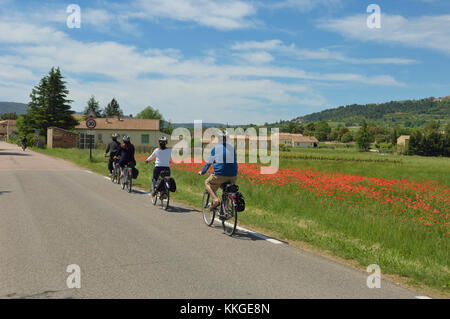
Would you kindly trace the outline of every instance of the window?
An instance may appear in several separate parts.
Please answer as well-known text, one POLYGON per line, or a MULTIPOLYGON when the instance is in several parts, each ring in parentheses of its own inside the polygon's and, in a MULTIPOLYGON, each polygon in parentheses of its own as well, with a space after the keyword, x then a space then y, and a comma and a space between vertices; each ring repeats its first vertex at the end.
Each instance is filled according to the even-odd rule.
POLYGON ((102 142, 102 134, 98 134, 97 137, 98 141, 101 142, 102 142))
POLYGON ((145 134, 141 135, 141 144, 149 144, 149 136, 148 134, 145 134))

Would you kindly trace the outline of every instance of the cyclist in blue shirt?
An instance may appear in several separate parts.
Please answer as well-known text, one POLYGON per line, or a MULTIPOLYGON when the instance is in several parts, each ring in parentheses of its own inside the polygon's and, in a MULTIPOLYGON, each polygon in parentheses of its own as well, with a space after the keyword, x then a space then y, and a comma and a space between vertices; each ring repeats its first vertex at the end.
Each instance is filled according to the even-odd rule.
POLYGON ((216 194, 217 191, 220 186, 225 183, 235 183, 237 179, 238 169, 236 153, 234 147, 226 142, 228 137, 228 131, 219 131, 218 137, 219 139, 219 143, 213 147, 206 163, 202 170, 198 172, 199 175, 203 175, 207 172, 211 165, 213 165, 214 173, 207 178, 205 182, 206 189, 213 199, 213 203, 210 209, 213 209, 218 206, 220 202, 216 194))

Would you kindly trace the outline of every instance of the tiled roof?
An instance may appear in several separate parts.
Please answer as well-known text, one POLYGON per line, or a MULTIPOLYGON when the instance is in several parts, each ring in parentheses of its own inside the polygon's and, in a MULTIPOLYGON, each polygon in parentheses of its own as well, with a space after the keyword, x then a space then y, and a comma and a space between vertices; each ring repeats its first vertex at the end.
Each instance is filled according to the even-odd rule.
MULTIPOLYGON (((95 118, 96 126, 94 130, 154 130, 159 131, 159 119, 139 119, 121 118, 120 120, 117 118, 95 118)), ((87 129, 84 121, 81 121, 80 124, 75 127, 77 129, 87 129)))

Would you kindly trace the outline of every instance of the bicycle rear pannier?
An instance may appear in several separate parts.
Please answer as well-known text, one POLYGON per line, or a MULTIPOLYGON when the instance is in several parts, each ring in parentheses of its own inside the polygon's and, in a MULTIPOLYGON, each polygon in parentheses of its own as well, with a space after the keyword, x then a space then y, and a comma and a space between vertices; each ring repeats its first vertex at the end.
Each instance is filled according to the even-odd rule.
POLYGON ((225 184, 224 190, 226 191, 224 192, 230 193, 234 193, 238 192, 239 188, 237 185, 233 184, 225 184))
POLYGON ((170 192, 175 192, 176 190, 176 185, 175 180, 171 177, 169 180, 169 188, 170 192))
POLYGON ((134 166, 132 169, 132 177, 133 179, 137 179, 139 173, 138 168, 137 170, 134 166))
POLYGON ((241 212, 245 210, 245 200, 243 195, 239 192, 237 192, 236 195, 236 202, 235 200, 236 206, 236 210, 239 212, 241 212))

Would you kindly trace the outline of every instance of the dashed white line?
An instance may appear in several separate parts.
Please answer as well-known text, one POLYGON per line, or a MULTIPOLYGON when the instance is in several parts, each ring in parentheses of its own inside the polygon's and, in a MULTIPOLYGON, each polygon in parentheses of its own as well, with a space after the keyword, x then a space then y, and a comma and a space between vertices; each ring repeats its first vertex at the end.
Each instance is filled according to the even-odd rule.
POLYGON ((417 299, 433 299, 431 297, 425 296, 416 296, 417 299))

